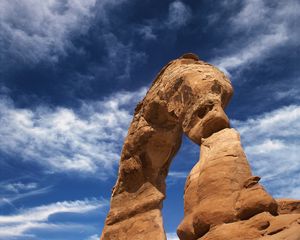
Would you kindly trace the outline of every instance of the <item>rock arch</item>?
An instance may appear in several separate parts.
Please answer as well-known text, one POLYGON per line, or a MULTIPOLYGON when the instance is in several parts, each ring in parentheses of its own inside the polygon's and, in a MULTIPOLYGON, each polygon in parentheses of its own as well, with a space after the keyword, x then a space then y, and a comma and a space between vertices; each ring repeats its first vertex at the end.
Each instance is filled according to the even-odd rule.
POLYGON ((144 98, 137 106, 125 140, 121 156, 118 179, 112 193, 111 206, 102 235, 102 239, 128 239, 124 234, 135 236, 130 239, 165 239, 165 234, 163 228, 161 213, 162 202, 165 197, 165 181, 171 161, 177 152, 181 144, 182 133, 186 133, 191 140, 200 145, 202 138, 210 136, 214 132, 229 126, 229 121, 223 110, 229 101, 233 91, 230 82, 223 73, 213 66, 200 60, 193 54, 185 54, 181 58, 171 61, 161 70, 144 98), (131 227, 136 224, 140 226, 131 227))
POLYGON ((300 201, 288 200, 275 201, 258 182, 260 178, 252 175, 251 170, 241 144, 238 132, 230 128, 228 119, 224 110, 232 95, 233 90, 230 82, 223 73, 213 66, 198 59, 196 55, 189 53, 167 64, 160 72, 152 84, 145 97, 137 106, 121 154, 118 179, 112 192, 111 205, 100 240, 166 240, 161 213, 162 203, 165 197, 165 181, 170 164, 180 147, 182 134, 186 134, 192 141, 201 146, 200 161, 195 165, 187 178, 184 194, 184 217, 176 232, 181 240, 199 240, 282 239, 293 240, 300 239, 300 201))

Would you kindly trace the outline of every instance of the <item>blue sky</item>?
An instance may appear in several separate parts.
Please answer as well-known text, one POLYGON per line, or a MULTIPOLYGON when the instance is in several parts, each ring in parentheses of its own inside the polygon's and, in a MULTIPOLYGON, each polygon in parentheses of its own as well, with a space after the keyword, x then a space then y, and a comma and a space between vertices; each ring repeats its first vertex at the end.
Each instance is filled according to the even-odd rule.
MULTIPOLYGON (((99 238, 108 209, 111 189, 115 183, 120 152, 136 103, 142 98, 158 71, 169 61, 187 52, 195 52, 202 60, 215 64, 229 76, 235 89, 234 97, 226 110, 232 125, 240 131, 243 145, 255 175, 262 176, 262 182, 269 192, 276 197, 300 198, 299 176, 300 170, 300 47, 300 2, 296 0, 273 1, 269 0, 180 1, 94 0, 0 0, 0 184, 0 239, 69 239, 93 240, 99 238)), ((184 137, 182 148, 172 163, 167 181, 168 189, 163 211, 165 228, 169 239, 176 239, 175 232, 183 214, 183 190, 186 176, 199 157, 199 148, 184 137)))

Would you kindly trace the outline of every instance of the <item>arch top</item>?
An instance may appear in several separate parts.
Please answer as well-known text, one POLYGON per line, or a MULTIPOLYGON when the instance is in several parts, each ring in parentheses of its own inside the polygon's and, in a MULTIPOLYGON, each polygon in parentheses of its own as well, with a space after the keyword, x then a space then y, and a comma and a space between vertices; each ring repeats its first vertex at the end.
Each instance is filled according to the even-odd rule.
POLYGON ((196 54, 192 53, 187 53, 183 54, 180 58, 183 59, 192 59, 196 61, 199 61, 200 60, 198 56, 196 54))

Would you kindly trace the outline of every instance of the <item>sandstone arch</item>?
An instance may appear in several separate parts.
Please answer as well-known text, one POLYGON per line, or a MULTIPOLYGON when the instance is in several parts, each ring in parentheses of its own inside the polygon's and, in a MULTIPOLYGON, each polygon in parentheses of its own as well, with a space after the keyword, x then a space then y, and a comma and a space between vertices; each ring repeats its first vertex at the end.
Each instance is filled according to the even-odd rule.
POLYGON ((123 229, 117 225, 125 220, 129 222, 135 218, 140 218, 143 212, 143 226, 135 227, 142 233, 132 233, 136 239, 165 239, 160 210, 162 206, 162 202, 165 197, 165 181, 170 163, 180 146, 183 132, 196 143, 200 145, 202 137, 208 137, 214 132, 229 126, 229 121, 223 110, 229 101, 233 91, 230 82, 223 73, 211 65, 199 60, 195 54, 185 54, 179 59, 172 61, 163 68, 154 81, 142 102, 136 107, 133 119, 123 146, 120 163, 118 180, 112 192, 111 207, 101 239, 128 239, 121 234, 128 233, 129 229, 123 229), (151 234, 151 238, 147 238, 147 234, 151 234))
POLYGON ((162 202, 165 197, 165 181, 171 161, 180 147, 182 134, 186 134, 192 141, 201 146, 201 160, 196 164, 187 178, 184 195, 184 218, 178 228, 177 233, 181 240, 207 240, 274 239, 300 240, 300 226, 299 201, 280 200, 278 204, 265 190, 259 183, 260 178, 252 175, 251 170, 241 145, 239 135, 236 130, 229 128, 229 121, 223 110, 232 96, 233 90, 230 82, 223 73, 213 66, 202 61, 194 54, 185 54, 180 58, 172 61, 163 68, 154 81, 143 100, 137 106, 121 154, 118 179, 112 192, 111 207, 102 233, 101 240, 166 240, 161 214, 162 202), (296 211, 294 206, 298 206, 296 211))

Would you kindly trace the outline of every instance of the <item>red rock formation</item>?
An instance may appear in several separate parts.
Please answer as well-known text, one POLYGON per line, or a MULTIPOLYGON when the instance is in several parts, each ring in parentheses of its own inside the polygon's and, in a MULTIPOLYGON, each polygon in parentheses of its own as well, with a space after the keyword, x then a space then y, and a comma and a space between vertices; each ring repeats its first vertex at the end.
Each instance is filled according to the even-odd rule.
POLYGON ((136 107, 133 119, 123 146, 120 163, 118 179, 112 193, 111 206, 100 240, 162 240, 166 239, 162 221, 161 212, 162 202, 165 197, 165 179, 168 173, 169 166, 180 146, 183 132, 201 148, 201 154, 199 162, 195 165, 188 177, 186 183, 184 197, 184 218, 178 228, 177 233, 181 240, 242 240, 247 239, 300 240, 300 201, 283 199, 275 201, 259 183, 260 178, 252 175, 251 170, 241 145, 240 138, 236 130, 229 128, 229 121, 223 110, 229 101, 233 91, 230 82, 223 73, 214 67, 199 60, 195 54, 185 54, 180 58, 171 62, 161 70, 142 102, 136 107))
POLYGON ((184 196, 185 216, 177 231, 179 237, 183 240, 195 240, 205 235, 212 229, 220 225, 248 219, 262 212, 267 212, 273 215, 277 215, 277 203, 264 189, 258 182, 260 178, 251 174, 251 170, 241 145, 239 134, 233 129, 228 128, 215 133, 208 138, 204 139, 201 145, 201 156, 199 162, 195 165, 187 179, 184 196))
POLYGON ((277 199, 278 209, 278 213, 281 214, 288 214, 295 213, 300 214, 300 200, 288 199, 277 199))
POLYGON ((201 61, 194 54, 187 54, 182 57, 171 62, 161 70, 142 102, 138 104, 124 144, 121 156, 118 179, 112 193, 111 206, 102 235, 102 240, 142 239, 161 240, 165 239, 165 233, 163 227, 161 213, 162 202, 165 197, 165 179, 168 173, 169 166, 181 143, 182 133, 186 133, 195 143, 200 144, 202 137, 207 137, 219 130, 229 126, 229 121, 223 109, 227 104, 232 94, 232 88, 230 82, 221 71, 210 65, 201 61))

